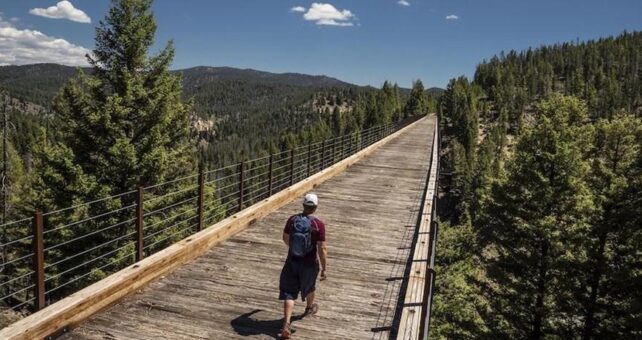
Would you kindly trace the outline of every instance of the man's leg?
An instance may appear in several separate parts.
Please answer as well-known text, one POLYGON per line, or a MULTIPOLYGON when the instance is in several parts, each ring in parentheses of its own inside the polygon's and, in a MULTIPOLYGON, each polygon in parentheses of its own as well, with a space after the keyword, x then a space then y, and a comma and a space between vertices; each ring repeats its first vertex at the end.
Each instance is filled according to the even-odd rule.
POLYGON ((295 303, 294 300, 289 299, 285 299, 283 304, 284 310, 284 329, 291 322, 291 318, 293 311, 295 303))
POLYGON ((301 280, 302 284, 302 295, 305 294, 304 300, 306 301, 306 310, 304 315, 312 315, 316 314, 318 310, 318 306, 315 302, 316 281, 319 271, 319 265, 315 264, 306 268, 304 271, 304 274, 301 280))
POLYGON ((313 291, 309 293, 308 294, 305 298, 306 302, 306 308, 310 308, 314 302, 315 298, 315 291, 313 291))
POLYGON ((286 261, 286 262, 281 273, 279 287, 280 291, 279 295, 279 299, 285 301, 283 302, 284 316, 283 327, 281 335, 284 339, 289 339, 290 333, 290 324, 296 298, 297 298, 299 290, 298 285, 299 287, 298 277, 293 270, 292 265, 286 261))

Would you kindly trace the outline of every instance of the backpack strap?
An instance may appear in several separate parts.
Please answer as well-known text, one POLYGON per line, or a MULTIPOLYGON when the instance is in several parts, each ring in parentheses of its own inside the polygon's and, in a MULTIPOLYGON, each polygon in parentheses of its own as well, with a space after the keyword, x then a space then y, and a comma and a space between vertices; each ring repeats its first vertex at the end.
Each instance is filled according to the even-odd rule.
POLYGON ((318 233, 319 229, 317 221, 318 220, 315 216, 311 215, 309 215, 311 225, 313 225, 315 230, 316 230, 318 233))

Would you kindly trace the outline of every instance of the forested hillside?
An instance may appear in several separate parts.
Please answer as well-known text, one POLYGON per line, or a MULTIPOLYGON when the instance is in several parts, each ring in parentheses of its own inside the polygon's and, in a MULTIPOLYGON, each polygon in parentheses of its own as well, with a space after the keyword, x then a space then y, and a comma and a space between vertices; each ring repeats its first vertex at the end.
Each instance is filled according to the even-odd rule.
MULTIPOLYGON (((377 90, 370 87, 360 87, 330 77, 288 73, 278 74, 247 69, 239 69, 224 67, 195 67, 171 72, 182 77, 182 99, 192 101, 193 133, 199 136, 199 148, 202 161, 207 167, 216 167, 248 157, 253 157, 287 144, 286 140, 306 138, 311 134, 327 136, 333 115, 347 115, 358 107, 365 116, 366 106, 378 105, 372 97, 376 97, 377 90)), ((52 117, 51 110, 53 99, 67 81, 77 74, 77 68, 52 64, 0 67, 0 87, 11 99, 7 107, 10 113, 9 122, 17 126, 9 135, 13 145, 18 146, 19 155, 30 160, 33 141, 25 141, 23 137, 32 139, 41 125, 46 129, 52 117)), ((400 107, 410 94, 410 89, 402 89, 392 84, 387 84, 389 95, 396 96, 394 105, 400 107)), ((425 93, 433 112, 436 108, 435 100, 441 93, 442 89, 432 88, 425 93)), ((354 129, 358 124, 348 122, 349 128, 354 129)), ((94 71, 90 68, 83 69, 88 75, 94 71)))
MULTIPOLYGON (((294 73, 284 73, 280 74, 247 69, 241 69, 226 67, 207 67, 201 66, 170 72, 180 74, 183 82, 183 94, 187 99, 213 83, 229 81, 251 84, 261 84, 267 86, 284 86, 318 88, 345 87, 357 87, 355 85, 325 76, 316 76, 294 73)), ((0 87, 4 89, 19 100, 33 103, 46 107, 51 106, 51 101, 66 82, 77 74, 79 68, 55 64, 32 64, 34 65, 8 66, 0 66, 0 87)), ((92 68, 80 68, 85 72, 92 73, 92 68)), ((223 106, 229 103, 216 103, 223 106)), ((282 93, 276 89, 276 93, 282 93)))
POLYGON ((440 117, 443 131, 442 180, 443 193, 440 199, 440 232, 436 286, 431 333, 433 338, 530 338, 634 339, 642 337, 642 228, 642 53, 642 33, 636 32, 590 42, 564 44, 502 54, 480 64, 472 82, 463 77, 452 80, 440 102, 440 117))

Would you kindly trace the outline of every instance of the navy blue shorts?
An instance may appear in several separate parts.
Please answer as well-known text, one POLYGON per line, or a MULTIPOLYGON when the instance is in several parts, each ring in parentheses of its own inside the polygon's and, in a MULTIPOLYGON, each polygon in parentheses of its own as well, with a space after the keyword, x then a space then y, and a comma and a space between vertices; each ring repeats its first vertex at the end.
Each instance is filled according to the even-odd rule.
POLYGON ((307 295, 315 291, 316 280, 320 270, 320 267, 318 262, 311 264, 304 261, 297 261, 287 260, 285 263, 280 276, 279 291, 280 289, 279 298, 281 300, 296 300, 300 291, 303 300, 304 302, 307 295))

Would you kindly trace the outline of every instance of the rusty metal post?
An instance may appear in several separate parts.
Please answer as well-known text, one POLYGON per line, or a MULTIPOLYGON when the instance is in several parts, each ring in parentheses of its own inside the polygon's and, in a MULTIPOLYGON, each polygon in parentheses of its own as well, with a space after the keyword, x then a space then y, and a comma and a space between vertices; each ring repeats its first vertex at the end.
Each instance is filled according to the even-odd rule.
POLYGON ((357 153, 359 149, 360 142, 363 131, 362 129, 359 133, 354 136, 354 144, 353 149, 355 150, 351 152, 351 155, 353 155, 357 153))
POLYGON ((144 195, 144 191, 143 187, 138 187, 137 195, 136 214, 136 242, 135 246, 136 250, 136 262, 141 261, 144 257, 144 195))
POLYGON ((271 196, 272 196, 273 186, 273 154, 270 154, 269 159, 269 176, 268 193, 268 197, 271 196))
POLYGON ((43 309, 45 306, 45 286, 44 263, 44 225, 42 213, 38 211, 34 214, 33 229, 33 237, 34 263, 33 261, 34 269, 34 294, 35 298, 34 305, 36 311, 43 309))
POLYGON ((205 177, 203 169, 199 169, 198 186, 198 230, 200 231, 204 229, 204 197, 205 177))
POLYGON ((239 162, 239 192, 238 207, 238 211, 240 211, 243 209, 244 199, 244 161, 239 162))
POLYGON ((352 136, 352 134, 345 136, 347 137, 349 137, 344 140, 344 149, 344 154, 342 158, 346 158, 350 156, 351 152, 352 136), (346 150, 347 147, 347 152, 346 150))
POLYGON ((311 158, 311 140, 308 144, 307 162, 307 176, 305 177, 310 177, 311 158))
POLYGON ((295 153, 294 149, 291 149, 290 156, 290 173, 289 178, 290 176, 290 186, 292 186, 294 182, 294 159, 295 153))
POLYGON ((356 135, 351 135, 350 139, 350 143, 348 157, 352 156, 356 151, 358 147, 357 144, 357 135, 355 134, 356 135))
POLYGON ((334 165, 336 162, 336 153, 337 139, 335 139, 333 143, 332 150, 331 165, 334 165))
POLYGON ((325 169, 325 142, 326 144, 325 140, 322 141, 321 156, 321 170, 325 169))

